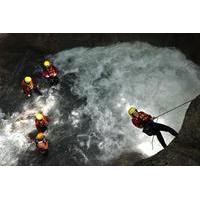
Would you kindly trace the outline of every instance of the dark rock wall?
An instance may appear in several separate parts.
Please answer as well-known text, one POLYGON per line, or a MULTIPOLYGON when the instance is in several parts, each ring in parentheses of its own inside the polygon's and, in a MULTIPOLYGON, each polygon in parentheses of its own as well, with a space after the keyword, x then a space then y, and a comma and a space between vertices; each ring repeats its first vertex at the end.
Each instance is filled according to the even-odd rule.
POLYGON ((7 45, 14 47, 15 44, 15 49, 21 49, 28 48, 35 51, 42 53, 40 54, 45 54, 54 53, 60 51, 64 49, 82 46, 92 47, 97 46, 101 46, 119 42, 128 42, 141 41, 148 42, 154 45, 161 46, 167 46, 176 47, 185 53, 187 56, 189 58, 195 62, 200 63, 200 34, 156 34, 130 34, 132 33, 124 34, 111 33, 109 34, 93 34, 89 33, 83 34, 78 33, 74 34, 73 32, 68 34, 12 34, 7 36, 8 40, 7 45))

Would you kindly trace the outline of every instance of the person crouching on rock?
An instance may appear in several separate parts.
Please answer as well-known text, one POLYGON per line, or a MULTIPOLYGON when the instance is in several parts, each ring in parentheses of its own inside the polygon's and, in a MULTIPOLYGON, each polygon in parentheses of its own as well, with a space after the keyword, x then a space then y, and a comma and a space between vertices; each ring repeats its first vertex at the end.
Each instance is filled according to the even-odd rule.
POLYGON ((39 132, 43 132, 47 131, 48 127, 49 120, 47 116, 45 116, 42 112, 38 112, 35 116, 35 125, 37 129, 39 132))
POLYGON ((30 76, 26 76, 22 81, 21 85, 24 92, 27 97, 31 97, 32 93, 33 92, 34 92, 39 95, 42 95, 42 93, 41 93, 37 84, 35 80, 33 80, 30 76))
POLYGON ((57 85, 59 82, 58 74, 59 72, 57 68, 48 60, 45 60, 43 63, 43 69, 42 76, 47 79, 50 85, 50 86, 57 85))
POLYGON ((172 128, 162 124, 158 123, 157 123, 153 121, 155 118, 148 114, 143 112, 138 112, 138 110, 134 107, 130 107, 130 108, 128 111, 129 116, 133 119, 132 120, 133 125, 137 127, 138 128, 143 128, 143 132, 150 136, 156 135, 158 140, 163 147, 164 149, 167 146, 161 133, 161 131, 169 132, 171 134, 176 137, 178 136, 178 133, 173 129, 172 128))
POLYGON ((38 133, 35 139, 35 143, 38 150, 42 153, 46 153, 48 150, 48 141, 45 137, 45 135, 41 132, 39 133, 38 133))

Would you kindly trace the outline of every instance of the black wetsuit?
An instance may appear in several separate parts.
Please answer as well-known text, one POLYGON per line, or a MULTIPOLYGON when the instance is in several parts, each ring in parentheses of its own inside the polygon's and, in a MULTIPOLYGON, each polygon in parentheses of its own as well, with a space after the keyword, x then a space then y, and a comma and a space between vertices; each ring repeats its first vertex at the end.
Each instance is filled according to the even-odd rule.
POLYGON ((166 148, 166 146, 167 146, 161 133, 161 131, 169 132, 171 134, 176 137, 178 136, 178 133, 172 128, 168 126, 158 123, 157 123, 153 121, 150 121, 144 125, 143 132, 150 136, 155 135, 157 136, 157 138, 162 146, 164 147, 162 148, 166 148))

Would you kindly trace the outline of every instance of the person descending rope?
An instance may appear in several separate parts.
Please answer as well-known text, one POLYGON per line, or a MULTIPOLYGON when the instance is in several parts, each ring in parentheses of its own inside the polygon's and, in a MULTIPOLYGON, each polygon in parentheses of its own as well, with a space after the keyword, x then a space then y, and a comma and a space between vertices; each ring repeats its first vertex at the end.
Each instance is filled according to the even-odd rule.
POLYGON ((31 78, 30 76, 27 76, 22 80, 21 85, 24 92, 27 97, 31 97, 33 90, 36 94, 41 95, 43 94, 40 92, 40 91, 36 81, 31 78))
POLYGON ((175 130, 170 127, 167 126, 163 124, 157 123, 153 121, 155 118, 148 114, 143 112, 138 112, 138 110, 134 107, 130 107, 128 111, 129 116, 133 119, 132 120, 133 125, 137 127, 138 128, 143 128, 143 132, 150 136, 156 135, 158 140, 163 147, 164 149, 167 146, 161 133, 161 131, 165 131, 170 133, 171 134, 176 137, 178 136, 178 134, 175 130))
POLYGON ((47 131, 48 127, 49 120, 47 116, 45 116, 42 112, 38 112, 35 116, 35 125, 37 129, 39 132, 43 132, 47 131))
POLYGON ((35 143, 38 150, 42 153, 46 153, 48 150, 48 141, 45 137, 45 135, 41 132, 39 132, 36 137, 35 139, 35 143))
POLYGON ((59 72, 57 68, 48 60, 45 60, 43 63, 43 69, 42 76, 48 80, 50 85, 53 86, 53 85, 57 85, 59 82, 58 74, 59 72))

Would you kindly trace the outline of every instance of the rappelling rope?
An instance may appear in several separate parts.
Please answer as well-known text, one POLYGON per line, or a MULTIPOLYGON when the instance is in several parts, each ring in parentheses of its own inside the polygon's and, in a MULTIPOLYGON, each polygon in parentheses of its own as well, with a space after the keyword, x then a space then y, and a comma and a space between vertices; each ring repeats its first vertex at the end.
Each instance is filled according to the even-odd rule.
POLYGON ((151 144, 152 142, 152 152, 154 150, 154 146, 153 141, 154 143, 154 136, 156 135, 153 135, 152 140, 151 144))
MULTIPOLYGON (((188 103, 192 102, 195 98, 192 99, 187 101, 169 110, 163 113, 162 113, 159 115, 153 118, 157 120, 155 121, 158 122, 158 118, 164 115, 177 109, 180 107, 181 107, 187 104, 188 103)), ((154 143, 154 136, 156 135, 153 135, 152 140, 151 144, 152 142, 152 151, 154 148, 153 141, 154 143)))
MULTIPOLYGON (((156 135, 153 135, 152 140, 151 144, 152 142, 152 152, 154 149, 154 136, 156 135)), ((156 122, 158 122, 158 118, 156 118, 156 122)))
POLYGON ((159 115, 153 118, 156 119, 157 119, 162 116, 177 109, 177 108, 181 107, 186 104, 192 102, 195 98, 192 99, 187 101, 169 110, 163 113, 162 113, 159 115))

